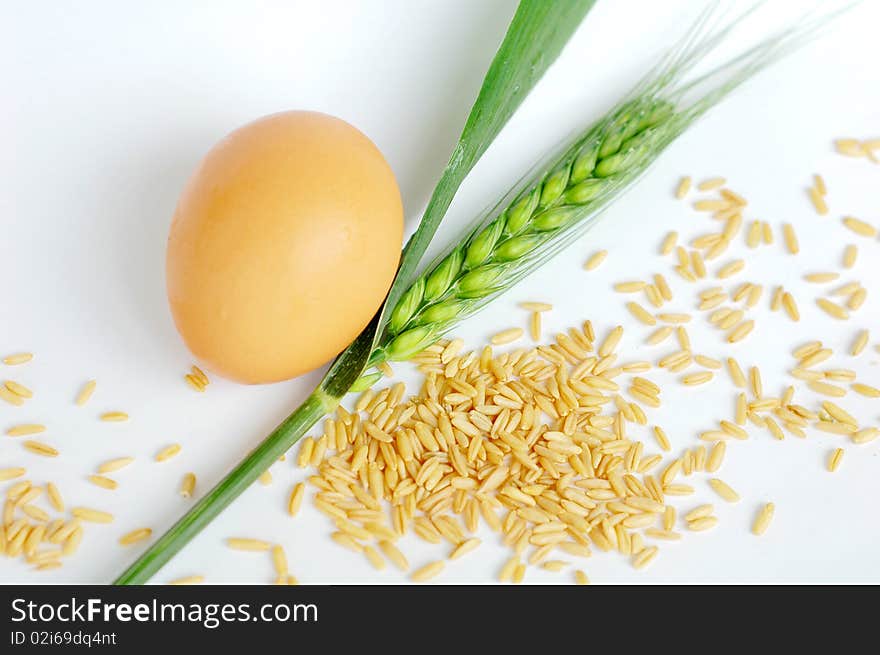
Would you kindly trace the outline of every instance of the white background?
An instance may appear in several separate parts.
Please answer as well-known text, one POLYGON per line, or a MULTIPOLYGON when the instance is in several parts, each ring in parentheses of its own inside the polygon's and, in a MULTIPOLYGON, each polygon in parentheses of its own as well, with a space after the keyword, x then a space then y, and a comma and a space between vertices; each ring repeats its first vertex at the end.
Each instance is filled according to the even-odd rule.
MULTIPOLYGON (((43 422, 51 429, 40 438, 62 451, 54 461, 30 455, 17 440, 0 436, 0 467, 26 465, 34 483, 55 480, 70 505, 91 505, 117 514, 112 526, 89 526, 81 552, 57 572, 33 573, 21 562, 0 558, 0 582, 108 582, 136 557, 140 547, 121 548, 115 540, 133 528, 151 525, 157 536, 192 504, 176 493, 183 473, 195 470, 203 493, 292 409, 318 380, 321 372, 271 387, 243 387, 216 379, 207 394, 195 394, 181 380, 191 361, 172 325, 164 294, 164 245, 177 194, 204 152, 229 130, 258 116, 285 109, 308 108, 336 114, 358 126, 381 147, 398 176, 410 229, 414 227, 451 150, 515 6, 511 0, 330 2, 14 2, 0 1, 0 60, 3 72, 0 108, 0 356, 27 349, 37 354, 32 364, 14 369, 0 365, 0 375, 33 387, 37 396, 22 409, 0 402, 0 429, 22 422, 43 422), (84 480, 101 461, 126 454, 138 461, 117 475, 119 491, 103 491, 84 480), (81 383, 96 377, 99 390, 85 409, 71 402, 81 383), (183 443, 183 454, 161 465, 151 460, 161 446, 183 443), (127 410, 133 419, 127 424, 101 423, 96 416, 107 410, 127 410)), ((633 324, 611 284, 671 269, 656 252, 664 231, 675 228, 689 239, 716 227, 670 194, 680 174, 722 175, 751 200, 746 218, 767 219, 777 228, 777 245, 748 252, 748 270, 733 280, 785 284, 800 301, 803 320, 795 325, 762 303, 751 339, 730 349, 702 317, 689 327, 696 351, 718 357, 734 352, 744 366, 760 361, 769 393, 782 392, 792 346, 817 337, 841 353, 828 364, 855 368, 864 382, 880 386, 876 328, 869 351, 856 361, 844 354, 859 328, 879 327, 877 242, 855 237, 839 224, 845 212, 880 224, 879 166, 833 154, 833 137, 880 137, 879 3, 870 1, 838 21, 833 32, 748 83, 672 146, 633 191, 608 211, 602 224, 456 332, 475 348, 497 330, 527 320, 515 302, 539 298, 557 306, 545 321, 548 335, 591 318, 602 333, 618 322, 630 328, 621 345, 625 360, 657 358, 673 346, 644 347, 645 329, 633 324), (843 245, 854 242, 862 249, 857 268, 843 275, 874 287, 865 306, 847 323, 834 322, 814 306, 819 289, 801 280, 803 272, 839 269, 843 245), (818 217, 803 192, 817 170, 828 180, 831 215, 818 217), (783 220, 796 224, 803 253, 786 257, 778 239, 783 220), (604 266, 591 274, 579 267, 599 247, 611 252, 604 266)), ((678 503, 682 509, 714 501, 721 524, 711 533, 687 534, 681 543, 664 544, 650 569, 635 572, 620 555, 599 553, 581 564, 595 583, 880 582, 880 526, 875 508, 880 491, 880 443, 849 447, 836 475, 824 471, 826 456, 843 438, 811 431, 808 440, 773 441, 767 433, 752 428, 750 441, 731 443, 721 476, 742 493, 742 502, 728 506, 712 495, 702 474, 691 479, 699 493, 678 503), (765 537, 753 538, 748 528, 760 502, 775 501, 777 516, 765 537)), ((686 28, 703 2, 601 1, 465 183, 436 241, 445 244, 559 138, 606 111, 686 28)), ((407 579, 397 571, 374 572, 362 558, 331 543, 329 521, 307 505, 294 521, 284 514, 287 493, 305 475, 289 462, 273 465, 274 484, 250 489, 155 578, 158 582, 200 573, 210 582, 259 583, 273 580, 269 556, 229 551, 223 538, 246 535, 285 544, 293 571, 303 583, 398 583, 407 579)), ((665 406, 648 417, 668 431, 677 451, 697 444, 696 434, 732 414, 734 392, 725 374, 708 386, 686 390, 671 375, 651 373, 664 387, 665 406)), ((482 549, 448 566, 440 582, 489 583, 507 556, 494 534, 485 533, 482 549)), ((414 567, 446 555, 446 549, 407 538, 402 543, 414 567)), ((851 394, 841 402, 866 424, 878 424, 878 403, 851 394)), ((698 288, 675 278, 673 311, 691 311, 698 288)), ((571 575, 529 568, 526 582, 571 582, 571 575)), ((776 1, 768 13, 795 16, 809 3, 776 1)), ((771 29, 762 19, 743 27, 747 39, 771 29)), ((813 394, 799 390, 797 400, 815 406, 813 394)))

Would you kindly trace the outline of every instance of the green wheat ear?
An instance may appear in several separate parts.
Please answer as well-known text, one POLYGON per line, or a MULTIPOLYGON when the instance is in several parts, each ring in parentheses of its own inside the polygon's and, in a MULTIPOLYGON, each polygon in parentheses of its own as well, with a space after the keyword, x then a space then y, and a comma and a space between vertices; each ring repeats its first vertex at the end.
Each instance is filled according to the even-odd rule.
POLYGON ((593 127, 551 167, 550 172, 537 179, 485 225, 481 225, 411 286, 392 311, 383 348, 387 358, 394 360, 407 359, 434 341, 452 324, 472 311, 476 301, 500 293, 521 277, 524 271, 534 265, 535 255, 565 232, 590 215, 591 206, 628 181, 637 177, 681 128, 670 103, 659 98, 651 102, 640 99, 627 103, 607 121, 593 127))
POLYGON ((438 339, 443 333, 523 278, 592 225, 607 205, 629 188, 686 128, 746 79, 808 40, 838 13, 807 19, 771 37, 698 78, 685 81, 686 74, 710 52, 754 9, 713 31, 714 8, 708 8, 681 41, 619 106, 571 140, 550 162, 525 179, 454 246, 413 283, 393 309, 379 345, 370 361, 406 360, 438 339))

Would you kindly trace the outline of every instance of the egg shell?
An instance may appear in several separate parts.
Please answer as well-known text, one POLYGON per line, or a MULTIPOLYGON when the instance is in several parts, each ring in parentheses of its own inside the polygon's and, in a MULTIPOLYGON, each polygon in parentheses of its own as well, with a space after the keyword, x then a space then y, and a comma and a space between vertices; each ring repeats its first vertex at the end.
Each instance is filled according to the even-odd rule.
POLYGON ((208 368, 219 375, 245 383, 265 383, 288 379, 319 367, 343 350, 369 322, 384 300, 398 266, 403 232, 403 209, 395 176, 378 148, 362 133, 343 120, 316 112, 290 111, 261 118, 229 134, 208 153, 184 189, 175 212, 168 241, 166 265, 167 292, 174 321, 188 348, 208 368))

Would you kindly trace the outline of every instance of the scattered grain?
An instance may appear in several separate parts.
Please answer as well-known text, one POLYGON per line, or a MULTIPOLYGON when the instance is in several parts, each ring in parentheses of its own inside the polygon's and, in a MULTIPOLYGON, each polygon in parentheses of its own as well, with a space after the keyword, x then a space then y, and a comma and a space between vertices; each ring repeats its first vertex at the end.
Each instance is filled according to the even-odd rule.
POLYGON ((660 250, 660 254, 665 256, 671 254, 677 245, 678 235, 677 231, 670 231, 664 238, 661 244, 660 250))
POLYGON ((520 302, 519 305, 520 307, 530 312, 544 312, 553 310, 553 305, 548 303, 530 301, 520 302))
POLYGON ((113 515, 107 512, 85 507, 76 507, 71 510, 73 516, 87 522, 102 523, 111 523, 114 519, 113 515))
POLYGON ((246 551, 263 552, 269 551, 272 546, 271 543, 261 540, 249 538, 227 538, 227 546, 234 550, 246 551))
POLYGON ((831 454, 828 461, 827 466, 829 472, 835 472, 838 468, 844 452, 843 448, 836 448, 831 454))
POLYGON ((711 488, 723 499, 728 502, 734 503, 740 500, 740 495, 726 483, 720 479, 716 478, 713 478, 708 481, 711 488))
POLYGON ((414 582, 423 582, 432 579, 441 573, 445 566, 444 562, 441 559, 430 563, 424 566, 412 573, 411 578, 414 582))
POLYGON ((510 343, 519 339, 523 336, 524 332, 522 328, 515 327, 507 329, 495 334, 491 339, 491 343, 494 345, 501 345, 510 343))
POLYGON ((769 526, 775 512, 775 504, 771 502, 765 504, 759 511, 752 526, 752 533, 757 536, 764 534, 769 526))
POLYGON ((872 225, 866 222, 856 218, 847 216, 842 219, 843 224, 855 234, 869 238, 875 238, 879 231, 872 225))
POLYGON ((167 460, 175 456, 181 452, 182 447, 178 444, 173 444, 166 447, 161 450, 156 454, 155 459, 158 462, 162 462, 167 460))
POLYGON ((46 431, 46 426, 39 424, 23 424, 14 426, 6 430, 6 435, 12 437, 24 436, 38 434, 46 431))
POLYGON ((176 586, 183 585, 188 585, 199 584, 204 582, 204 576, 200 575, 192 575, 173 580, 167 584, 176 586))
POLYGON ((122 536, 118 541, 120 545, 125 546, 134 544, 149 538, 152 534, 152 528, 141 528, 132 531, 122 536))
POLYGON ((584 269, 590 271, 594 270, 600 266, 605 260, 608 254, 607 250, 599 250, 587 259, 584 265, 584 269))
POLYGON ((114 411, 101 414, 100 419, 106 422, 123 422, 129 420, 129 416, 127 413, 118 411, 114 411))
POLYGON ((783 226, 783 231, 784 239, 787 249, 790 254, 799 254, 799 245, 797 236, 792 225, 786 222, 783 226))

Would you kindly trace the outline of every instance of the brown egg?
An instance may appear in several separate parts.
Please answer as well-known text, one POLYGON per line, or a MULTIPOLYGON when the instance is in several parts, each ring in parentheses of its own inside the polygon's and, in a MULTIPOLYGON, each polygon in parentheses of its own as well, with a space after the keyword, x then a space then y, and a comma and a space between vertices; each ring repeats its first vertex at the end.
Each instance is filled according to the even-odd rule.
POLYGON ((401 249, 404 214, 394 174, 376 146, 360 131, 340 119, 316 112, 292 111, 264 117, 229 134, 209 152, 181 194, 169 235, 166 267, 168 296, 175 324, 191 352, 213 372, 240 382, 263 383, 288 379, 318 367, 342 351, 368 323, 382 303, 395 274, 401 249))

